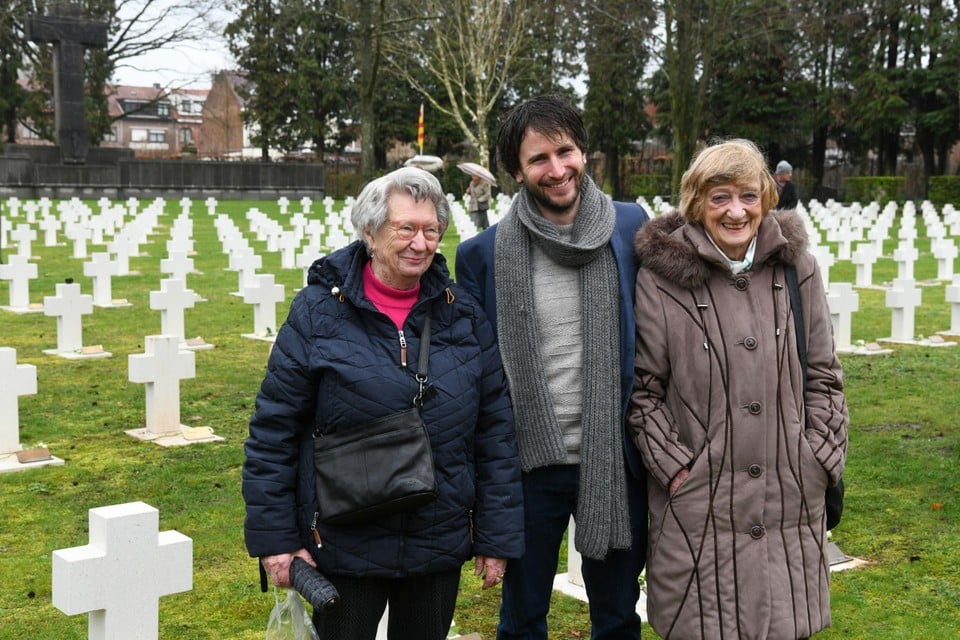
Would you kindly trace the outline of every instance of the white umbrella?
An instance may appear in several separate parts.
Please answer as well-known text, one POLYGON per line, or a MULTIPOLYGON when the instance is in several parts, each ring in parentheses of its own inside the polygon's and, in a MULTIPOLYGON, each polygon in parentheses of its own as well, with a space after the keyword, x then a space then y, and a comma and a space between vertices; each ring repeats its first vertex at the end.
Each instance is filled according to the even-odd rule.
POLYGON ((443 159, 437 156, 429 155, 415 155, 404 162, 404 166, 414 166, 431 172, 436 171, 442 168, 444 164, 443 159))
POLYGON ((473 162, 461 162, 456 166, 465 173, 469 175, 478 177, 486 181, 497 187, 497 183, 496 179, 490 171, 481 165, 473 162))

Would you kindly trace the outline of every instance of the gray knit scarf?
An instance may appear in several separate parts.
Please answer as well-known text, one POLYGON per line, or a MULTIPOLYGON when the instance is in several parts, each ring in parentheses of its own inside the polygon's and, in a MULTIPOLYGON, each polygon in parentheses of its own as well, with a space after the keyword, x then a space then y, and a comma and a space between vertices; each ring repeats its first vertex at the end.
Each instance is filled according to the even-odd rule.
POLYGON ((495 240, 495 275, 499 341, 505 369, 510 385, 523 470, 564 462, 566 450, 546 382, 534 309, 534 296, 531 273, 531 243, 536 243, 552 260, 564 266, 579 267, 582 301, 584 346, 583 351, 583 405, 580 480, 576 519, 575 547, 585 556, 602 560, 610 548, 629 549, 631 542, 622 440, 619 345, 619 297, 617 267, 610 243, 615 225, 615 211, 612 203, 587 176, 583 178, 579 211, 575 219, 571 242, 561 240, 555 226, 541 215, 527 189, 521 189, 498 228, 495 240))

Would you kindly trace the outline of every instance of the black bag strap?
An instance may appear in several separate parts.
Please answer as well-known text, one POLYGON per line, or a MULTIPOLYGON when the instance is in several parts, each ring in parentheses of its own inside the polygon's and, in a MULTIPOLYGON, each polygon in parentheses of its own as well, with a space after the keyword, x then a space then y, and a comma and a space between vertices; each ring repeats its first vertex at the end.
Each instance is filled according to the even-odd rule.
POLYGON ((793 264, 785 264, 784 273, 791 304, 794 321, 798 355, 802 371, 803 387, 805 396, 807 377, 807 346, 804 327, 802 305, 796 269, 793 264))
POLYGON ((426 388, 430 346, 431 326, 431 314, 428 313, 424 321, 424 326, 421 335, 420 349, 418 361, 418 371, 416 375, 416 379, 419 385, 419 389, 417 394, 414 399, 414 406, 418 408, 422 407, 424 393, 426 388))

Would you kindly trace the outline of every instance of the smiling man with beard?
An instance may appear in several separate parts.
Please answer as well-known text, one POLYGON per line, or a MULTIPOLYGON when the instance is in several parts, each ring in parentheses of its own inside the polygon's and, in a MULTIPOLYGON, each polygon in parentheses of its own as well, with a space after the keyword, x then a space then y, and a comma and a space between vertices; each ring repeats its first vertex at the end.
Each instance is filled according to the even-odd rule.
POLYGON ((513 108, 504 120, 496 143, 502 164, 521 186, 504 220, 459 246, 456 263, 457 280, 479 301, 495 325, 512 395, 523 474, 526 552, 522 558, 507 562, 497 639, 548 638, 546 621, 560 546, 571 515, 576 521, 575 545, 583 557, 582 571, 589 600, 593 640, 639 639, 641 622, 635 611, 646 546, 647 512, 643 469, 636 451, 626 438, 624 417, 633 377, 635 324, 632 306, 637 265, 632 250, 633 236, 649 216, 638 204, 613 203, 586 174, 587 133, 579 113, 557 96, 540 96, 513 108))

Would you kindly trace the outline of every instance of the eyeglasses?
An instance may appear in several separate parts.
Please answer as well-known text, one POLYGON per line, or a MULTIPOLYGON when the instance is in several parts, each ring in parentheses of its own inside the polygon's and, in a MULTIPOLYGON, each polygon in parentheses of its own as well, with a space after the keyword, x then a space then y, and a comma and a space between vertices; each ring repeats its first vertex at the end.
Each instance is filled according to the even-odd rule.
POLYGON ((399 225, 391 223, 391 227, 399 239, 404 240, 412 240, 418 233, 422 233, 425 240, 429 242, 438 242, 443 232, 443 227, 439 226, 417 226, 410 224, 405 224, 399 225))

